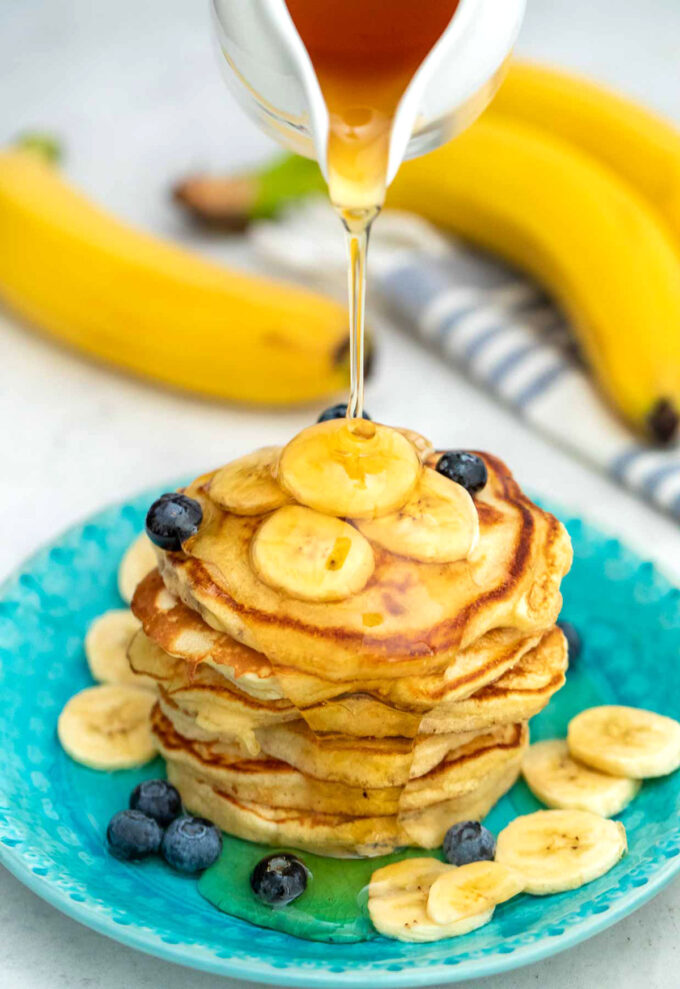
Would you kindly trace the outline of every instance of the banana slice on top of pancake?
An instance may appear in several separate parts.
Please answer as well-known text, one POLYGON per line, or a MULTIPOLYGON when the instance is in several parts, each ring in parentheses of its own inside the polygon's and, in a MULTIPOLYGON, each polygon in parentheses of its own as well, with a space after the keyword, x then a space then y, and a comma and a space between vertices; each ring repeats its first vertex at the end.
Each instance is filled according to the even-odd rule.
POLYGON ((364 587, 374 570, 374 553, 368 541, 352 526, 341 520, 301 506, 284 506, 268 517, 256 532, 251 545, 251 559, 256 572, 265 583, 294 597, 310 601, 338 601, 355 594, 364 587))
POLYGON ((58 735, 62 747, 76 761, 96 770, 114 770, 138 767, 155 757, 156 747, 150 724, 150 715, 156 699, 150 691, 127 685, 107 684, 84 689, 69 700, 60 714, 57 727, 58 735))
POLYGON ((529 787, 536 797, 549 807, 557 809, 577 809, 590 811, 605 817, 614 816, 622 811, 636 795, 640 788, 640 782, 630 778, 611 775, 591 768, 571 758, 566 740, 551 739, 535 743, 527 750, 522 763, 522 773, 529 787))
POLYGON ((300 503, 323 513, 340 517, 371 518, 395 511, 405 503, 411 495, 419 478, 421 466, 416 450, 410 441, 398 431, 385 426, 362 420, 350 423, 343 419, 322 422, 303 430, 284 449, 279 462, 278 482, 300 503))
POLYGON ((408 859, 386 866, 373 873, 369 887, 368 911, 374 927, 384 936, 404 941, 417 942, 435 941, 468 933, 488 922, 493 914, 493 906, 487 907, 474 914, 450 923, 440 924, 433 920, 427 909, 428 899, 432 886, 441 877, 457 869, 435 859, 423 857, 408 859))
POLYGON ((279 447, 271 446, 253 452, 238 459, 221 468, 212 478, 208 486, 210 497, 222 508, 237 515, 250 516, 264 514, 290 503, 291 498, 280 486, 275 479, 274 474, 281 451, 279 447))
POLYGON ((414 491, 408 501, 395 512, 373 519, 356 519, 356 525, 367 538, 395 554, 426 562, 445 563, 467 558, 473 551, 479 539, 479 523, 477 510, 473 500, 466 489, 428 467, 424 467, 414 491))

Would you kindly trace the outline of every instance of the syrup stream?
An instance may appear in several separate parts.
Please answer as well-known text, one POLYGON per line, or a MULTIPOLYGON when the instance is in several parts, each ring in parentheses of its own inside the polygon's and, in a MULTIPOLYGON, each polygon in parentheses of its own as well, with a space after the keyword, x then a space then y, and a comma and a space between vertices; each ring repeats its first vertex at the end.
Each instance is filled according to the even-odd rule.
POLYGON ((348 260, 348 282, 350 345, 351 392, 347 410, 347 419, 363 421, 364 401, 365 314, 366 278, 367 254, 371 225, 379 211, 379 207, 360 211, 338 210, 345 228, 345 235, 348 260))

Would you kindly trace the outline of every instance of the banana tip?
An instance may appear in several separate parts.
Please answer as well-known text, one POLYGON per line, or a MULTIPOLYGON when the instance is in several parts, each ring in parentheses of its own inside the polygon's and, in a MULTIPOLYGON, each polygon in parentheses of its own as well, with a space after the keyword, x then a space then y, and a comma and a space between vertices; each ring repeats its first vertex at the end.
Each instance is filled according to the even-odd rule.
MULTIPOLYGON (((364 374, 366 379, 370 379, 375 369, 375 346, 371 338, 368 336, 365 342, 364 361, 364 374)), ((349 339, 345 339, 337 348, 334 354, 334 364, 338 367, 349 367, 350 353, 350 346, 349 339)))
POLYGON ((47 133, 30 131, 20 134, 16 141, 16 146, 21 149, 32 152, 49 164, 59 164, 63 157, 63 148, 59 140, 54 136, 47 133))
POLYGON ((244 230, 250 223, 255 194, 254 184, 251 179, 244 177, 215 177, 201 175, 188 178, 176 184, 172 190, 173 200, 179 204, 196 220, 204 224, 224 231, 237 232, 244 230))
POLYGON ((677 436, 680 423, 680 416, 674 403, 665 397, 657 401, 649 414, 647 422, 653 438, 660 443, 667 444, 674 440, 677 436))

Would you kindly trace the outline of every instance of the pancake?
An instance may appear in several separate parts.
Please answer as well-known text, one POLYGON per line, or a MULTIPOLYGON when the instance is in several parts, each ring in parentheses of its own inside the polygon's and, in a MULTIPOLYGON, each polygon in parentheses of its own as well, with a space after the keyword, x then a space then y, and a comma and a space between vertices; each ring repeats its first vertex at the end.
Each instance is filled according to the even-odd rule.
POLYGON ((185 543, 182 554, 157 550, 159 568, 168 589, 204 618, 208 624, 261 653, 277 668, 281 682, 290 668, 332 681, 383 679, 440 672, 451 665, 457 654, 492 629, 509 628, 528 635, 547 630, 556 620, 561 602, 559 585, 571 562, 570 540, 560 522, 525 498, 506 466, 488 454, 483 455, 490 478, 476 498, 480 532, 478 547, 470 559, 447 564, 428 564, 398 556, 374 545, 375 570, 362 591, 338 602, 300 601, 272 588, 259 579, 251 564, 250 545, 263 517, 229 515, 211 501, 206 490, 211 474, 197 480, 186 491, 201 503, 205 516, 197 534, 185 543))
POLYGON ((475 694, 460 700, 441 704, 422 717, 419 730, 423 734, 446 732, 464 732, 485 730, 493 726, 529 721, 547 705, 551 698, 565 683, 568 663, 568 652, 566 638, 559 628, 553 627, 541 640, 537 647, 529 651, 499 679, 485 686, 475 694))
POLYGON ((381 816, 398 813, 401 789, 397 787, 366 789, 336 782, 319 780, 306 775, 283 761, 264 755, 252 760, 234 753, 233 748, 218 741, 205 742, 187 739, 178 733, 158 705, 152 714, 152 728, 161 753, 166 759, 187 767, 233 797, 274 807, 342 814, 354 816, 381 816))
POLYGON ((479 786, 503 773, 510 764, 519 766, 522 755, 528 744, 529 733, 526 724, 515 724, 477 735, 462 744, 450 749, 444 757, 425 774, 410 779, 403 791, 400 801, 400 812, 406 814, 424 807, 463 797, 477 790, 479 786))
POLYGON ((128 648, 128 659, 132 669, 156 680, 166 694, 181 702, 184 707, 194 706, 197 711, 223 723, 222 731, 238 734, 241 726, 250 729, 264 725, 298 718, 299 714, 294 706, 285 699, 266 700, 243 691, 231 681, 209 666, 190 666, 184 661, 170 656, 140 630, 133 638, 128 648))
POLYGON ((359 817, 268 807, 260 803, 238 799, 221 790, 187 768, 173 762, 168 762, 168 779, 181 793, 185 807, 193 814, 207 818, 229 834, 247 840, 274 846, 295 847, 321 855, 337 857, 373 857, 387 854, 407 842, 405 834, 401 832, 395 815, 359 817))
POLYGON ((165 760, 185 767, 236 799, 259 803, 270 807, 342 814, 346 816, 383 816, 389 814, 409 814, 435 804, 464 797, 497 778, 518 761, 526 746, 528 735, 525 725, 508 726, 504 731, 480 736, 459 747, 425 775, 409 782, 403 787, 362 788, 311 777, 282 761, 265 756, 249 759, 235 754, 231 748, 220 743, 191 741, 181 736, 157 705, 152 716, 152 729, 165 760))
MULTIPOLYGON (((279 681, 280 667, 276 673, 266 658, 207 625, 198 615, 168 592, 158 572, 154 570, 139 586, 132 603, 134 613, 141 621, 145 634, 170 655, 185 660, 189 667, 188 676, 203 665, 210 666, 243 691, 254 697, 266 700, 288 698, 301 712, 332 698, 344 697, 353 691, 369 695, 407 712, 427 712, 437 704, 465 698, 499 677, 540 641, 540 634, 525 636, 513 629, 496 629, 489 632, 456 656, 454 661, 441 674, 368 681, 363 679, 342 683, 330 681, 289 669, 283 674, 287 695, 279 681)), ((385 734, 404 734, 408 733, 386 726, 385 734)), ((376 717, 376 732, 382 722, 380 717, 376 717)), ((383 717, 385 709, 376 708, 378 714, 383 717)))
POLYGON ((196 668, 203 664, 212 667, 224 677, 252 696, 268 700, 283 699, 284 693, 267 658, 230 637, 213 629, 194 611, 187 607, 167 590, 158 570, 154 569, 138 584, 131 603, 132 611, 140 621, 146 635, 171 656, 183 659, 188 664, 196 668))
POLYGON ((240 838, 338 856, 377 856, 406 845, 436 848, 456 821, 482 818, 516 780, 528 741, 528 722, 564 683, 567 655, 564 637, 554 625, 561 605, 560 582, 572 562, 569 538, 559 520, 528 501, 502 462, 484 453, 488 482, 474 497, 426 468, 415 478, 409 502, 388 508, 392 488, 380 487, 381 456, 366 449, 347 467, 343 446, 327 462, 357 495, 313 484, 320 458, 300 456, 277 475, 278 463, 265 463, 263 476, 236 471, 232 488, 210 495, 214 472, 194 480, 185 493, 199 502, 204 513, 198 530, 176 553, 155 549, 158 567, 139 584, 131 606, 142 626, 128 649, 132 669, 156 680, 159 700, 152 714, 152 730, 186 808, 240 838), (333 513, 350 508, 358 515, 380 504, 385 510, 379 518, 344 519, 333 513), (271 490, 290 506, 272 515, 271 490), (291 505, 290 488, 316 509, 291 505))
POLYGON ((371 735, 376 737, 425 735, 486 730, 496 726, 528 720, 545 707, 554 693, 564 684, 567 661, 566 640, 559 629, 555 628, 544 635, 536 647, 526 652, 519 661, 500 677, 471 696, 458 700, 446 700, 437 704, 428 712, 404 710, 367 695, 357 694, 345 695, 332 701, 300 709, 302 717, 313 731, 343 733, 347 735, 371 735))
MULTIPOLYGON (((214 733, 235 736, 249 735, 258 727, 302 717, 314 732, 343 734, 353 736, 414 738, 417 734, 446 733, 485 729, 497 725, 527 720, 539 711, 564 681, 566 662, 566 644, 560 630, 554 629, 543 637, 536 648, 525 653, 518 663, 494 682, 464 701, 443 701, 424 715, 395 707, 367 694, 345 694, 330 701, 298 709, 284 701, 265 701, 240 691, 231 677, 225 679, 211 666, 194 665, 170 656, 140 631, 134 638, 129 651, 131 667, 135 673, 152 677, 162 683, 165 694, 177 700, 185 711, 214 733)), ((257 751, 250 742, 250 751, 257 751)))
POLYGON ((457 798, 444 801, 404 815, 397 814, 360 816, 276 807, 234 796, 190 767, 174 761, 168 761, 168 778, 181 792, 185 806, 192 813, 209 818, 223 830, 242 839, 273 845, 293 847, 323 855, 338 857, 374 857, 390 853, 400 847, 416 844, 424 848, 439 847, 449 827, 461 820, 481 819, 514 782, 519 772, 520 755, 501 772, 476 790, 457 798))
POLYGON ((482 820, 494 806, 511 788, 519 777, 521 758, 521 751, 516 757, 509 759, 507 765, 482 783, 476 790, 462 797, 445 800, 410 813, 401 813, 399 820, 399 825, 409 844, 428 849, 440 847, 446 833, 451 826, 461 821, 474 820, 482 820))
POLYGON ((480 733, 454 733, 443 735, 419 736, 415 739, 397 737, 383 738, 361 738, 335 734, 319 735, 312 732, 303 721, 295 721, 258 730, 257 735, 262 751, 293 766, 308 775, 316 778, 341 782, 351 786, 364 787, 403 786, 412 779, 426 774, 448 755, 472 742, 480 733))
POLYGON ((240 742, 250 753, 258 753, 259 747, 255 733, 257 728, 299 718, 297 710, 285 700, 261 700, 244 693, 210 667, 194 668, 164 652, 140 630, 134 637, 128 649, 128 657, 132 671, 145 670, 145 675, 157 680, 159 693, 167 699, 171 699, 208 736, 221 736, 240 742))
POLYGON ((171 698, 161 689, 159 699, 161 709, 180 735, 199 741, 226 743, 235 752, 250 756, 261 753, 284 762, 314 778, 335 781, 358 787, 400 786, 406 783, 412 774, 422 774, 439 762, 447 752, 473 738, 475 733, 448 735, 421 736, 415 740, 401 737, 380 739, 329 734, 321 736, 312 732, 302 720, 260 728, 243 734, 215 732, 209 719, 197 717, 175 697, 171 698))
POLYGON ((209 727, 205 728, 198 723, 195 715, 185 711, 170 697, 160 687, 158 695, 158 705, 160 710, 179 734, 187 739, 205 742, 218 742, 222 748, 231 752, 235 758, 240 757, 249 757, 260 752, 259 743, 245 744, 243 740, 231 735, 221 736, 209 727))

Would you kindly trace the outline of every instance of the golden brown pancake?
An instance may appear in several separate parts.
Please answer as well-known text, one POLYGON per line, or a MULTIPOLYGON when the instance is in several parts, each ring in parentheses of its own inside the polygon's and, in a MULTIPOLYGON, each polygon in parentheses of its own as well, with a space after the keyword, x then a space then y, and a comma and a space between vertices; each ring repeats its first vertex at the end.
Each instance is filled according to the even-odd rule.
POLYGON ((528 501, 503 463, 484 453, 490 479, 476 498, 480 527, 479 546, 471 559, 446 564, 428 564, 401 557, 374 546, 375 569, 364 590, 341 601, 315 603, 292 598, 260 581, 250 562, 250 543, 263 518, 230 515, 211 502, 205 488, 210 475, 191 484, 186 493, 201 502, 205 516, 197 534, 185 544, 183 554, 158 551, 159 569, 169 590, 202 615, 208 624, 267 656, 282 678, 290 667, 334 682, 431 674, 448 668, 460 651, 494 628, 510 628, 527 635, 547 630, 556 620, 561 602, 559 585, 571 562, 570 540, 558 519, 528 501))
POLYGON ((186 709, 190 708, 202 716, 224 723, 223 731, 228 733, 233 726, 233 734, 237 734, 240 725, 249 730, 264 725, 298 718, 299 714, 294 706, 285 699, 268 700, 253 696, 242 690, 211 667, 206 665, 193 666, 166 653, 140 630, 133 638, 128 649, 128 657, 132 670, 155 679, 166 695, 172 697, 186 709))
POLYGON ((403 786, 363 787, 311 776, 283 761, 263 754, 255 758, 245 758, 230 746, 218 741, 207 742, 188 739, 181 735, 157 704, 152 715, 152 727, 161 752, 166 759, 186 765, 233 796, 273 806, 363 816, 408 812, 446 800, 461 797, 475 789, 484 781, 507 767, 508 760, 525 747, 527 736, 525 725, 514 725, 474 737, 448 751, 444 758, 424 775, 406 782, 403 786))
POLYGON ((186 808, 192 813, 208 818, 224 831, 246 840, 277 846, 286 845, 334 857, 381 856, 408 842, 399 829, 395 815, 362 817, 274 808, 255 802, 237 799, 216 787, 184 766, 169 761, 168 766, 168 778, 180 791, 186 808))
POLYGON ((521 749, 515 753, 511 753, 506 766, 485 778, 476 790, 462 797, 445 800, 410 813, 401 813, 399 820, 400 829, 406 837, 408 844, 430 849, 441 846, 446 833, 451 826, 461 821, 472 820, 482 820, 498 801, 515 783, 519 775, 522 753, 521 749))
MULTIPOLYGON (((184 659, 188 667, 187 675, 205 665, 210 666, 246 693, 262 699, 281 699, 286 695, 280 681, 282 673, 288 698, 301 712, 328 700, 355 692, 369 695, 405 711, 427 712, 438 704, 465 698, 499 677, 540 641, 542 635, 525 636, 513 629, 494 629, 456 655, 455 660, 443 672, 427 676, 410 676, 370 681, 363 679, 342 683, 288 669, 283 673, 280 667, 275 671, 266 658, 207 625, 198 614, 168 593, 158 572, 154 570, 138 587, 133 602, 133 610, 142 623, 146 635, 173 657, 184 659)), ((386 729, 385 734, 398 734, 403 732, 386 729)))
POLYGON ((212 819, 223 829, 248 840, 290 845, 328 855, 379 855, 411 842, 430 848, 439 845, 447 828, 459 820, 481 818, 516 779, 527 738, 526 727, 514 725, 498 737, 486 736, 465 746, 421 780, 417 790, 412 782, 402 788, 362 789, 311 779, 276 760, 266 759, 233 761, 213 746, 187 745, 158 715, 153 725, 162 751, 168 761, 168 777, 181 791, 187 809, 212 819))
POLYGON ((172 723, 157 705, 152 716, 152 728, 157 739, 160 753, 167 759, 188 767, 233 797, 276 807, 360 816, 378 816, 397 813, 401 788, 395 787, 366 789, 317 779, 306 775, 283 761, 265 755, 249 759, 234 753, 233 748, 215 740, 208 742, 188 739, 177 732, 172 723))
POLYGON ((523 655, 521 659, 497 680, 484 686, 474 694, 456 701, 442 703, 423 716, 419 731, 424 733, 481 731, 494 726, 527 721, 537 714, 547 705, 551 698, 565 683, 568 660, 567 642, 560 629, 555 627, 546 633, 537 646, 523 655))
MULTIPOLYGON (((186 808, 214 820, 222 829, 248 840, 288 845, 330 855, 380 855, 406 844, 435 848, 455 821, 481 818, 515 781, 528 740, 527 722, 563 684, 567 660, 564 636, 554 625, 561 602, 559 585, 571 562, 570 540, 559 521, 526 499, 502 461, 483 453, 489 480, 472 501, 465 495, 480 540, 465 558, 449 563, 424 563, 424 559, 452 559, 425 546, 419 561, 383 548, 406 545, 383 539, 389 528, 357 524, 374 567, 366 569, 365 584, 341 582, 321 601, 316 585, 298 581, 297 562, 288 561, 285 535, 275 537, 273 557, 252 552, 253 538, 271 514, 251 515, 265 507, 248 476, 239 481, 249 495, 243 515, 224 510, 210 495, 212 473, 197 479, 185 492, 201 504, 204 519, 181 553, 157 550, 158 568, 139 584, 131 607, 143 625, 128 650, 132 668, 157 680, 159 697, 151 725, 186 808), (266 569, 283 551, 281 568, 266 569)), ((435 502, 418 501, 416 524, 437 518, 435 502)), ((360 537, 342 521, 352 547, 360 537)), ((324 588, 329 587, 324 570, 312 572, 324 588)), ((310 548, 318 554, 320 542, 313 536, 310 548)), ((278 483, 274 464, 269 487, 278 483)), ((411 525, 407 511, 398 524, 411 525)), ((304 569, 305 536, 299 558, 304 569)), ((243 508, 238 499, 221 503, 243 508)))
MULTIPOLYGON (((297 708, 283 700, 263 700, 240 690, 242 680, 225 679, 215 667, 187 662, 168 655, 141 630, 135 637, 128 653, 132 668, 136 673, 152 677, 161 683, 165 694, 179 702, 185 711, 200 719, 207 731, 210 725, 216 734, 233 735, 250 733, 258 727, 302 717, 314 732, 379 737, 402 736, 411 739, 418 734, 443 733, 485 729, 497 725, 527 720, 539 711, 563 682, 566 663, 566 643, 560 631, 553 629, 500 678, 467 699, 450 701, 447 694, 426 713, 401 708, 367 693, 342 694, 332 700, 297 708)), ((431 693, 436 697, 443 693, 431 684, 431 693)), ((403 684, 401 694, 408 696, 403 684)))
POLYGON ((300 708, 301 715, 312 730, 319 733, 330 732, 381 737, 398 735, 412 738, 419 734, 434 734, 485 730, 491 727, 528 720, 542 710, 556 691, 564 684, 567 661, 566 640, 559 629, 554 628, 543 636, 538 645, 524 653, 520 659, 498 679, 484 686, 475 693, 462 699, 444 700, 437 703, 428 711, 404 709, 366 694, 349 694, 321 704, 300 708))
POLYGON ((329 779, 360 787, 400 786, 406 784, 411 777, 426 773, 448 753, 473 739, 476 733, 419 736, 415 739, 398 737, 382 738, 368 738, 329 733, 322 735, 312 732, 304 722, 300 720, 285 724, 269 726, 258 730, 257 738, 263 752, 286 762, 311 776, 322 779, 329 779))
POLYGON ((238 683, 242 690, 264 699, 281 699, 284 695, 272 668, 266 657, 207 625, 197 612, 190 609, 168 591, 156 568, 138 584, 131 605, 132 611, 140 621, 146 635, 171 656, 183 659, 188 664, 196 668, 202 664, 212 666, 224 677, 238 683))

